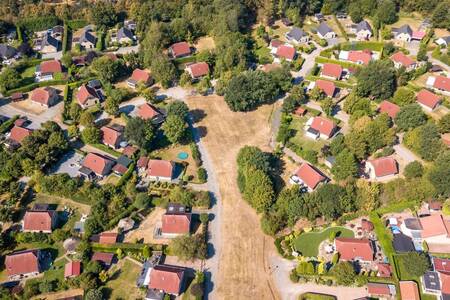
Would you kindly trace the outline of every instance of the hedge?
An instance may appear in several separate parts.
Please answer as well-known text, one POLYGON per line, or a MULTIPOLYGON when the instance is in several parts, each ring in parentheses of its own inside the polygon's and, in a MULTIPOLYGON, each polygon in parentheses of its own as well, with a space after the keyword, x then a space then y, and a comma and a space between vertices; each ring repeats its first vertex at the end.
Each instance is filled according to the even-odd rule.
POLYGON ((62 52, 65 53, 68 51, 68 42, 69 28, 67 24, 68 23, 64 23, 64 29, 62 45, 62 52))
POLYGON ((93 243, 91 244, 93 252, 94 251, 111 252, 116 252, 119 248, 123 250, 136 251, 142 251, 142 249, 146 246, 147 246, 153 251, 163 251, 165 247, 165 245, 161 244, 148 244, 126 243, 117 243, 109 245, 106 245, 98 243, 93 243))
POLYGON ((51 28, 59 24, 60 20, 55 16, 42 16, 38 17, 30 18, 25 18, 18 21, 17 24, 21 27, 26 31, 31 32, 43 31, 47 29, 51 28))
POLYGON ((56 85, 63 85, 67 83, 67 80, 52 80, 48 81, 38 82, 24 86, 14 89, 8 90, 4 95, 9 96, 14 93, 19 92, 25 93, 33 90, 40 87, 44 87, 56 85))
POLYGON ((341 33, 347 42, 348 41, 349 41, 348 35, 347 34, 341 23, 337 18, 336 15, 333 15, 334 20, 338 27, 341 33))
POLYGON ((363 50, 368 49, 374 51, 383 52, 384 44, 383 42, 367 41, 362 41, 358 42, 352 42, 342 43, 339 47, 343 50, 363 50))
POLYGON ((8 131, 13 127, 14 123, 19 117, 19 115, 16 115, 10 119, 6 121, 2 124, 0 126, 0 134, 2 134, 8 131))
POLYGON ((316 57, 315 62, 318 63, 324 64, 325 63, 331 63, 338 64, 345 68, 357 68, 357 69, 361 68, 361 65, 349 62, 337 60, 332 59, 324 57, 316 57))
POLYGON ((86 26, 89 23, 85 20, 81 19, 77 19, 75 20, 68 20, 64 23, 67 23, 68 27, 73 30, 76 30, 86 26))
POLYGON ((125 174, 123 174, 116 185, 118 187, 119 187, 126 183, 127 181, 132 175, 134 171, 135 167, 135 162, 131 163, 128 169, 125 174))

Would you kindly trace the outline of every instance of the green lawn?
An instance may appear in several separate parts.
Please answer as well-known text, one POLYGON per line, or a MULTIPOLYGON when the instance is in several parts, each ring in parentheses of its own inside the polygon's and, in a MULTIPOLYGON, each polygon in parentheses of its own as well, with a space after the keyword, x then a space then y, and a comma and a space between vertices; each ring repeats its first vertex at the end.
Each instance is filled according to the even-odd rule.
POLYGON ((338 299, 334 296, 325 294, 313 293, 309 292, 307 293, 301 294, 298 299, 301 300, 333 300, 338 299))
POLYGON ((294 144, 306 150, 313 150, 319 153, 322 148, 327 142, 321 139, 316 140, 306 137, 304 127, 306 122, 310 116, 299 117, 294 115, 292 121, 290 125, 290 129, 294 130, 295 134, 289 141, 294 144))
POLYGON ((343 227, 331 227, 319 232, 312 232, 304 233, 298 236, 293 242, 294 248, 304 256, 310 257, 314 257, 318 255, 318 248, 320 243, 325 240, 329 238, 329 236, 332 231, 336 232, 336 236, 345 237, 354 237, 353 231, 343 227))
POLYGON ((111 276, 109 281, 108 281, 103 289, 105 289, 106 294, 110 294, 109 295, 108 299, 138 299, 143 297, 144 291, 136 287, 136 281, 141 271, 141 267, 132 262, 128 260, 122 260, 118 265, 114 266, 111 272, 111 276))

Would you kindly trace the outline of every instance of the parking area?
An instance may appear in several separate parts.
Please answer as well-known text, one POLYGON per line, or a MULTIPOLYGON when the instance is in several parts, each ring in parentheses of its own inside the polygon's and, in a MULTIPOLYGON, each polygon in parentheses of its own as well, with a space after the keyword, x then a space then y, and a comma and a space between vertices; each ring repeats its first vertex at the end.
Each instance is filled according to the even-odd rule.
POLYGON ((60 160, 55 166, 51 173, 61 174, 62 173, 67 173, 68 175, 72 177, 76 177, 78 175, 78 171, 81 165, 81 160, 82 162, 83 157, 81 154, 74 152, 76 151, 71 151, 64 155, 60 160))

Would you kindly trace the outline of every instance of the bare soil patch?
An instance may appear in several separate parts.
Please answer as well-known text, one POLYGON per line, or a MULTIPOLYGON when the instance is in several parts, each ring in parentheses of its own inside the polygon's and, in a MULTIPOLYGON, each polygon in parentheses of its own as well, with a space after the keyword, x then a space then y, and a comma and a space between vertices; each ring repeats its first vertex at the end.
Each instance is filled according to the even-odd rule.
POLYGON ((165 239, 154 239, 153 236, 154 230, 157 224, 161 222, 161 218, 165 211, 163 208, 156 207, 141 223, 138 228, 130 232, 125 235, 124 242, 128 242, 133 243, 137 240, 143 240, 144 243, 148 243, 167 244, 169 240, 165 239))
POLYGON ((196 48, 197 52, 199 52, 207 50, 211 50, 215 49, 215 43, 213 38, 211 37, 205 36, 207 37, 202 37, 197 40, 194 46, 196 48))
POLYGON ((207 149, 212 160, 218 181, 222 200, 218 205, 222 205, 221 228, 220 238, 222 246, 219 259, 219 268, 218 280, 214 284, 218 299, 277 299, 278 295, 271 282, 266 257, 274 252, 273 239, 264 235, 260 228, 260 218, 250 206, 242 199, 236 183, 237 173, 236 159, 239 149, 246 145, 260 146, 263 151, 270 151, 269 145, 270 139, 270 116, 274 105, 266 105, 253 112, 243 113, 230 111, 222 97, 216 96, 193 96, 186 99, 190 108, 204 112, 204 117, 195 125, 202 128, 204 132, 203 142, 207 149))

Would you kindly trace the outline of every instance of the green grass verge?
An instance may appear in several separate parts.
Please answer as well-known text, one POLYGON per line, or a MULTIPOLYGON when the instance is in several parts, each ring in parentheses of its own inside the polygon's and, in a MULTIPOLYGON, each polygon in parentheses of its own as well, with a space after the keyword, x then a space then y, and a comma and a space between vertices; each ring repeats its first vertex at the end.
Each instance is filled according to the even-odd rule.
POLYGON ((382 52, 384 47, 384 43, 383 42, 369 41, 361 41, 359 42, 351 42, 343 43, 340 45, 342 50, 363 50, 368 49, 373 51, 382 52))
POLYGON ((90 144, 90 146, 91 146, 107 153, 111 155, 116 158, 120 157, 122 154, 119 152, 112 149, 105 145, 101 144, 90 144))
POLYGON ((311 81, 315 81, 319 79, 320 79, 333 82, 337 87, 342 88, 353 88, 354 86, 354 85, 341 81, 339 81, 331 80, 327 78, 323 78, 319 76, 308 75, 304 78, 307 80, 311 81))
POLYGON ((336 300, 337 298, 335 296, 331 295, 316 293, 311 292, 307 292, 300 295, 298 299, 301 300, 336 300))
POLYGON ((320 243, 325 240, 329 238, 331 232, 336 232, 336 236, 345 237, 354 237, 354 233, 350 230, 346 228, 342 227, 331 227, 319 232, 313 232, 303 233, 298 236, 293 242, 294 248, 304 256, 311 257, 316 257, 318 254, 318 248, 320 243))
POLYGON ((316 57, 315 62, 321 64, 328 63, 332 63, 340 65, 345 68, 354 68, 358 69, 361 68, 361 65, 349 62, 342 61, 328 58, 324 57, 316 57))
POLYGON ((10 130, 14 125, 14 123, 19 117, 20 116, 16 115, 15 116, 6 121, 2 124, 0 126, 0 134, 3 134, 10 130))

